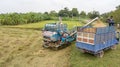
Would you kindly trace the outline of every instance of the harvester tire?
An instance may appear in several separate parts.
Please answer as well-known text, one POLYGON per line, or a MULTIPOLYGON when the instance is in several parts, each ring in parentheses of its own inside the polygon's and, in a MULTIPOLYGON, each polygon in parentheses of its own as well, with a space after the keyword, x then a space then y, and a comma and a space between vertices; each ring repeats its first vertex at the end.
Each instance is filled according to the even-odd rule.
POLYGON ((45 45, 41 45, 45 48, 49 48, 49 46, 48 46, 44 44, 45 45))

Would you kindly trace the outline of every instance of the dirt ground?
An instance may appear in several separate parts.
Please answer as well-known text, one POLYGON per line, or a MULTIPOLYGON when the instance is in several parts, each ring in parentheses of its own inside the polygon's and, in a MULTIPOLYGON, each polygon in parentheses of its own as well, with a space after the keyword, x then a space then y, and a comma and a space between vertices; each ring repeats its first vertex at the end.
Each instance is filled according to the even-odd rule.
POLYGON ((37 30, 21 29, 6 28, 0 27, 0 67, 70 67, 69 64, 70 66, 69 62, 69 58, 70 46, 64 49, 57 51, 50 50, 48 49, 44 49, 42 46, 42 36, 41 31, 37 30))

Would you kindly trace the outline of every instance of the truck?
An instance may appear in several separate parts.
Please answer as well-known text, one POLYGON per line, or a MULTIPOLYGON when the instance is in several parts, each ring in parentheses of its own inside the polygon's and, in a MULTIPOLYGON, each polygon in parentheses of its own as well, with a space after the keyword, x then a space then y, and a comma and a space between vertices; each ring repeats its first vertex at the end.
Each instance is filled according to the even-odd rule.
MULTIPOLYGON (((117 35, 116 30, 114 26, 107 26, 105 27, 87 27, 85 28, 77 27, 77 32, 76 47, 83 53, 90 53, 98 57, 103 57, 104 53, 104 50, 112 49, 116 49, 116 46, 119 42, 119 40, 120 39, 116 38, 116 33, 117 35)), ((118 32, 118 37, 120 37, 120 35, 118 32)))

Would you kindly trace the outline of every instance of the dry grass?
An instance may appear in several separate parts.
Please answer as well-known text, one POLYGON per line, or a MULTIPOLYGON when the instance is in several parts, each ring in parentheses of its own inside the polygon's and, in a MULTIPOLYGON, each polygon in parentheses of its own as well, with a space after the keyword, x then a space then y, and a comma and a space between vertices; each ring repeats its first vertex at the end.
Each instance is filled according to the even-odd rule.
POLYGON ((53 51, 48 49, 44 49, 42 46, 42 36, 41 31, 37 30, 23 29, 8 28, 0 27, 0 67, 68 67, 69 65, 69 61, 68 63, 69 56, 68 58, 70 47, 68 47, 65 49, 57 51, 53 51))
POLYGON ((105 23, 101 22, 103 21, 98 20, 97 21, 93 23, 93 27, 106 27, 105 23))

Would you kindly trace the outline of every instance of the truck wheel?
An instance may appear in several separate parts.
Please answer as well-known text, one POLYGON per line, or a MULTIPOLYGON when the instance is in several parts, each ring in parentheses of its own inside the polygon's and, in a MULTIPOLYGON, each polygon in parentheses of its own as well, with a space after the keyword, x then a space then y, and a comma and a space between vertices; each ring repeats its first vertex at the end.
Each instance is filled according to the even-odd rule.
POLYGON ((104 51, 103 50, 101 51, 95 55, 98 57, 101 58, 104 56, 104 51))
POLYGON ((116 50, 117 49, 116 45, 115 45, 111 46, 112 51, 113 50, 116 50))
POLYGON ((81 52, 83 53, 87 52, 83 49, 81 49, 81 52))

